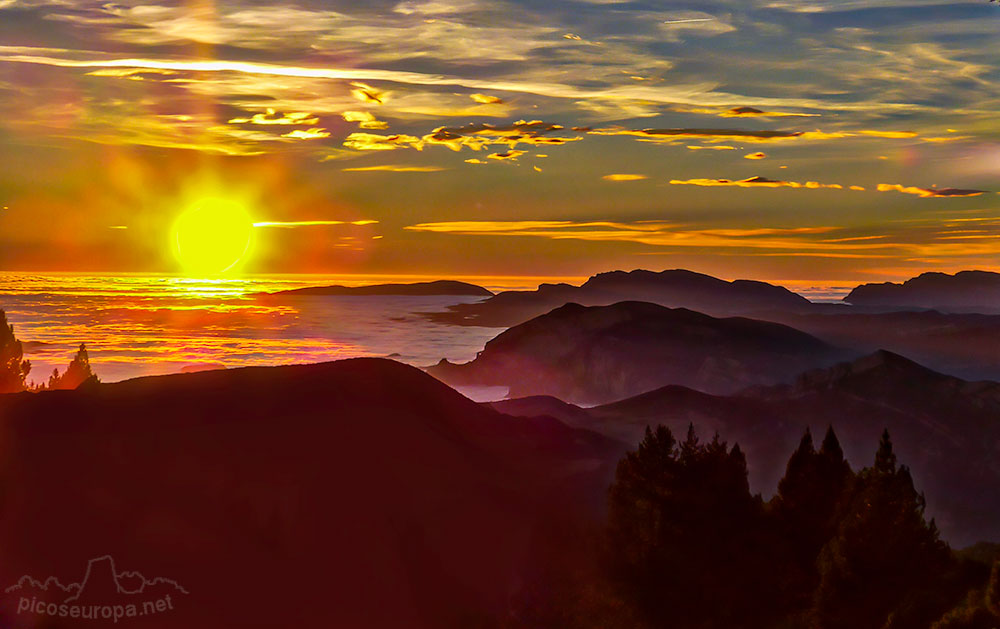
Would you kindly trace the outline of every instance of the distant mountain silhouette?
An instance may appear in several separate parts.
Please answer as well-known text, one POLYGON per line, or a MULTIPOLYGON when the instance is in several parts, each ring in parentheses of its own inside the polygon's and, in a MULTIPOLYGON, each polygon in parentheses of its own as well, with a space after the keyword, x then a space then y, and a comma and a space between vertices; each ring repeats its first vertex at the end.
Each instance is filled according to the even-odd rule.
POLYGON ((852 305, 918 309, 935 309, 948 312, 976 312, 995 313, 1000 312, 1000 273, 981 271, 963 271, 953 275, 934 272, 922 274, 901 284, 891 283, 867 284, 856 287, 844 300, 852 305))
MULTIPOLYGON (((0 584, 15 584, 23 574, 80 577, 83 552, 97 547, 150 575, 170 575, 190 592, 171 613, 143 618, 144 627, 468 627, 505 614, 513 594, 535 571, 530 550, 539 528, 598 511, 622 444, 549 418, 525 421, 479 406, 417 369, 383 359, 359 359, 309 366, 233 369, 93 385, 84 390, 0 395, 0 429, 3 433, 3 525, 0 529, 0 584)), ((84 592, 135 586, 137 578, 100 561, 91 565, 84 592)))
POLYGON ((609 305, 623 301, 644 301, 670 307, 681 307, 718 316, 753 314, 758 311, 775 309, 799 311, 810 308, 809 300, 782 287, 751 280, 726 281, 707 275, 678 269, 655 272, 646 270, 616 271, 595 275, 579 287, 566 284, 543 284, 535 291, 506 291, 477 304, 460 304, 450 307, 448 312, 426 315, 435 320, 454 324, 505 327, 516 325, 568 303, 576 303, 589 306, 609 305))
POLYGON ((760 313, 761 318, 782 323, 811 334, 834 345, 850 349, 859 354, 867 354, 881 348, 907 356, 935 370, 970 380, 1000 380, 1000 315, 945 313, 934 311, 872 312, 852 306, 831 306, 825 307, 816 306, 817 312, 811 314, 783 312, 760 313))
POLYGON ((386 284, 352 287, 338 285, 321 287, 311 287, 274 292, 262 295, 323 296, 360 296, 383 295, 410 296, 433 296, 437 295, 452 296, 476 296, 489 297, 494 294, 485 288, 464 282, 447 280, 405 284, 386 284))
POLYGON ((474 385, 509 386, 511 396, 550 395, 578 403, 599 403, 631 396, 669 384, 679 384, 710 393, 730 393, 748 386, 779 383, 813 367, 833 364, 847 354, 807 334, 782 325, 741 318, 719 319, 685 309, 672 309, 644 302, 623 302, 609 306, 593 307, 569 304, 510 329, 490 341, 474 361, 459 366, 444 360, 427 371, 446 382, 457 386, 474 385))
POLYGON ((834 426, 848 456, 857 467, 868 462, 872 440, 888 427, 901 458, 911 464, 916 483, 925 489, 931 514, 936 516, 946 538, 959 545, 996 537, 1000 524, 1000 384, 992 382, 970 382, 940 374, 891 352, 880 351, 854 361, 804 373, 792 384, 749 389, 728 397, 714 396, 674 385, 611 404, 586 409, 539 397, 491 403, 492 407, 506 413, 523 416, 550 415, 578 427, 593 430, 630 443, 639 442, 646 425, 664 424, 681 435, 691 422, 705 438, 717 431, 746 450, 754 491, 773 492, 784 471, 784 463, 808 425, 819 439, 828 425, 834 426))

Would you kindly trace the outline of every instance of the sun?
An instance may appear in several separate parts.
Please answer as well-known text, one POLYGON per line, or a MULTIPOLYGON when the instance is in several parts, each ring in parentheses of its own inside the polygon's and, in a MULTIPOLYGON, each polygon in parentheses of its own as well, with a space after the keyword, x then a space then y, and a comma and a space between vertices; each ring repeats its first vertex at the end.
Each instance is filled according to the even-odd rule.
POLYGON ((208 198, 195 203, 179 217, 173 228, 173 244, 175 254, 186 271, 204 274, 219 274, 231 270, 243 260, 250 248, 253 223, 243 206, 236 202, 215 198, 208 198))

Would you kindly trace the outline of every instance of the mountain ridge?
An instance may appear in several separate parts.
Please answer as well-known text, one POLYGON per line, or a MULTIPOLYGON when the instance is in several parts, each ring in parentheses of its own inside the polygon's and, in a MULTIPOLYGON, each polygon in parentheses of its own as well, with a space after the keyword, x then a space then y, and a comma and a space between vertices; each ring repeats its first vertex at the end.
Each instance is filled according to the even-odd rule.
POLYGON ((492 339, 472 362, 459 365, 444 360, 428 369, 429 373, 455 385, 510 386, 509 396, 551 395, 570 402, 604 403, 670 384, 681 384, 711 393, 730 392, 757 384, 776 384, 810 368, 830 364, 844 357, 844 352, 808 334, 783 325, 739 317, 718 318, 683 308, 673 309, 650 303, 626 301, 606 306, 583 306, 572 302, 512 328, 492 339))

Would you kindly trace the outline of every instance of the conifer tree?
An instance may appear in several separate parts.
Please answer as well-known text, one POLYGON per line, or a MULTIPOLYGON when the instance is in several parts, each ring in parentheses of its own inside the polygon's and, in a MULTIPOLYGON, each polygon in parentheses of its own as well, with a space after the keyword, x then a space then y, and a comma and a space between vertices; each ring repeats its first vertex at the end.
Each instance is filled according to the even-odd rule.
POLYGON ((25 381, 31 367, 29 361, 23 359, 23 348, 21 342, 15 338, 13 326, 8 323, 5 312, 0 309, 0 393, 22 392, 25 388, 25 381))
POLYGON ((835 535, 820 553, 820 584, 815 596, 814 622, 820 628, 884 627, 902 601, 916 591, 933 588, 937 580, 951 565, 950 551, 939 538, 937 528, 924 520, 925 500, 915 489, 908 468, 898 465, 888 431, 883 433, 873 467, 862 470, 853 485, 848 503, 835 535))
POLYGON ((89 357, 85 344, 81 344, 76 354, 64 373, 60 374, 56 368, 53 373, 48 382, 48 389, 57 390, 70 390, 75 389, 88 380, 99 381, 96 375, 93 371, 89 362, 89 357))
POLYGON ((668 429, 661 426, 655 432, 648 430, 637 451, 629 454, 619 465, 609 496, 609 521, 608 534, 610 570, 622 593, 633 601, 642 618, 651 625, 716 627, 751 626, 768 616, 751 610, 772 598, 761 593, 760 586, 767 581, 760 533, 763 529, 763 507, 759 496, 750 495, 745 455, 737 445, 731 449, 717 436, 705 444, 700 444, 692 427, 679 447, 668 429))

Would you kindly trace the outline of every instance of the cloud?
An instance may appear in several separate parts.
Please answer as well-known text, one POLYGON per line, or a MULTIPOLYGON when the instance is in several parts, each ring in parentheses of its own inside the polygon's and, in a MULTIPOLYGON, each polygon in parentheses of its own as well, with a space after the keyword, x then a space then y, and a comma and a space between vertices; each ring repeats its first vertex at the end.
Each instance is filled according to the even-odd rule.
POLYGON ((179 73, 173 70, 157 69, 129 68, 107 68, 100 69, 87 73, 88 76, 124 78, 132 80, 146 80, 146 75, 171 76, 175 76, 179 73))
POLYGON ((389 93, 361 82, 352 82, 351 84, 355 89, 350 92, 356 99, 364 103, 380 105, 384 104, 388 98, 389 93))
POLYGON ((765 111, 751 107, 743 106, 726 110, 717 114, 721 117, 732 118, 757 117, 817 117, 821 114, 794 112, 785 112, 765 111))
POLYGON ((391 150, 401 148, 410 148, 421 150, 428 145, 437 145, 444 146, 456 152, 466 148, 477 151, 496 145, 508 146, 508 153, 523 154, 523 151, 515 151, 516 147, 522 144, 537 146, 560 145, 581 139, 577 137, 553 136, 549 134, 562 130, 563 126, 537 121, 527 121, 521 120, 509 125, 497 126, 486 123, 476 123, 461 127, 439 127, 423 137, 404 135, 385 136, 365 133, 351 133, 344 142, 344 147, 356 150, 391 150))
POLYGON ((918 133, 910 131, 889 131, 867 130, 862 130, 857 133, 860 135, 867 136, 890 139, 904 139, 915 138, 919 136, 918 133))
POLYGON ((314 125, 320 122, 318 118, 309 113, 303 112, 295 112, 284 114, 278 114, 273 108, 269 108, 263 113, 258 113, 248 118, 234 118, 227 121, 231 124, 279 125, 314 125))
POLYGON ((694 128, 646 129, 605 128, 591 130, 589 134, 608 136, 620 135, 627 136, 634 136, 654 141, 673 141, 680 138, 698 138, 728 140, 738 140, 750 142, 768 142, 798 138, 804 134, 799 131, 694 128))
POLYGON ((505 102, 501 98, 494 96, 475 93, 468 96, 477 103, 482 104, 502 104, 505 102))
POLYGON ((655 246, 683 247, 834 251, 876 247, 881 245, 864 245, 823 242, 822 237, 841 228, 829 226, 817 226, 782 228, 708 229, 663 221, 616 222, 612 221, 459 221, 424 223, 408 226, 405 230, 471 236, 537 237, 558 240, 579 240, 601 242, 629 242, 655 246))
POLYGON ((423 145, 422 139, 412 136, 400 134, 392 135, 381 135, 360 132, 350 134, 343 143, 344 147, 355 150, 362 151, 378 150, 382 151, 404 148, 415 148, 422 151, 423 145))
POLYGON ((326 220, 302 221, 275 221, 257 222, 253 224, 253 227, 260 228, 292 228, 322 226, 338 226, 343 225, 362 226, 378 224, 379 220, 367 220, 348 221, 326 220))
POLYGON ((670 12, 668 18, 660 20, 659 29, 668 42, 682 42, 687 37, 693 36, 706 37, 712 37, 737 31, 736 27, 717 16, 699 11, 675 11, 670 12))
POLYGON ((372 130, 382 130, 388 128, 388 123, 377 119, 375 115, 366 111, 346 111, 341 115, 346 122, 354 122, 358 123, 360 128, 372 130))
MULTIPOLYGON (((247 61, 128 58, 109 58, 105 55, 93 55, 90 59, 68 58, 69 50, 55 55, 53 49, 0 46, 0 61, 37 64, 73 68, 140 68, 202 73, 232 73, 293 78, 347 80, 356 88, 352 93, 357 99, 369 104, 384 104, 389 94, 371 85, 367 81, 387 81, 416 86, 457 86, 469 89, 524 93, 550 98, 573 99, 581 107, 613 110, 619 114, 624 110, 632 110, 640 103, 653 104, 713 106, 746 98, 736 94, 712 91, 705 83, 689 83, 619 85, 607 82, 597 87, 575 85, 559 81, 557 77, 565 78, 568 73, 560 69, 549 72, 539 68, 526 69, 515 77, 491 79, 398 70, 316 67, 247 61)), ((843 111, 874 109, 872 104, 857 105, 841 102, 827 102, 801 98, 757 98, 758 101, 784 106, 796 106, 843 111)), ((622 63, 636 63, 635 51, 630 48, 623 52, 622 63)), ((600 50, 588 63, 607 62, 607 50, 600 50)), ((903 107, 887 103, 878 103, 878 110, 889 111, 903 107)), ((668 63, 654 58, 644 57, 654 67, 668 63)), ((489 49, 465 46, 464 50, 476 49, 488 55, 489 49)), ((603 66, 590 64, 587 74, 603 66)), ((388 59, 398 59, 400 54, 397 49, 388 59)), ((433 45, 436 39, 421 42, 427 46, 433 45)))
POLYGON ((769 179, 764 177, 757 176, 743 180, 709 179, 671 180, 670 183, 674 185, 690 185, 708 187, 730 187, 753 188, 779 188, 784 187, 802 189, 845 189, 841 184, 823 184, 818 182, 810 181, 804 183, 769 179))
POLYGON ((762 152, 756 152, 754 153, 748 154, 744 156, 744 159, 753 160, 759 160, 766 159, 767 155, 762 152))
POLYGON ((421 173, 440 172, 448 169, 442 167, 420 166, 385 165, 380 165, 376 166, 346 168, 342 169, 343 172, 398 172, 421 173))
POLYGON ((525 154, 527 151, 519 150, 511 150, 501 153, 497 153, 491 154, 487 157, 490 159, 503 161, 506 160, 516 161, 518 157, 525 154))
POLYGON ((630 181, 634 181, 647 179, 647 175, 637 174, 610 174, 602 177, 604 180, 616 182, 630 181))
POLYGON ((690 150, 736 150, 736 147, 733 146, 723 145, 699 146, 695 145, 687 145, 686 148, 690 150))
POLYGON ((489 145, 505 145, 514 150, 519 144, 538 145, 560 145, 580 140, 580 137, 553 136, 551 134, 565 130, 561 125, 548 123, 538 120, 530 121, 520 120, 512 124, 503 126, 495 126, 487 123, 467 125, 463 127, 439 127, 422 139, 429 144, 439 144, 447 146, 453 150, 458 151, 464 146, 478 151, 489 145))
POLYGON ((282 135, 281 137, 285 138, 306 140, 319 139, 330 137, 331 134, 325 129, 321 128, 311 128, 306 130, 297 129, 282 135))
POLYGON ((905 186, 898 184, 878 184, 877 188, 878 192, 894 191, 926 198, 972 197, 981 195, 986 193, 987 191, 971 189, 945 188, 941 189, 935 188, 924 188, 909 186, 905 186))

